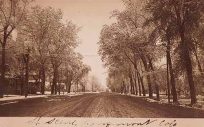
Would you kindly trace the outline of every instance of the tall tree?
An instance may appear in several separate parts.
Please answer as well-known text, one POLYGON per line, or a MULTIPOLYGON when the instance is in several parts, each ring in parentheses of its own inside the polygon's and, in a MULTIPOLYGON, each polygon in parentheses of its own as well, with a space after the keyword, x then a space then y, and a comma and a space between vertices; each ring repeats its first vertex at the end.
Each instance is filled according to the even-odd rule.
POLYGON ((45 90, 46 72, 46 66, 48 66, 49 54, 48 48, 50 43, 49 39, 52 35, 51 31, 56 28, 56 23, 63 19, 62 18, 62 12, 59 10, 57 11, 51 7, 43 8, 39 6, 34 6, 36 7, 32 7, 32 9, 26 21, 24 26, 23 31, 28 37, 29 40, 32 41, 33 48, 35 52, 34 54, 36 59, 36 64, 38 64, 39 76, 40 79, 42 80, 41 85, 41 92, 43 95, 45 90))
POLYGON ((72 23, 71 22, 67 22, 67 24, 63 24, 60 22, 56 22, 55 27, 56 25, 56 29, 53 29, 51 32, 52 38, 50 35, 49 41, 50 39, 50 43, 48 48, 51 62, 53 70, 53 79, 52 90, 52 94, 56 93, 57 91, 58 75, 59 68, 63 62, 66 55, 67 54, 68 54, 71 49, 76 47, 78 45, 77 38, 77 33, 79 29, 72 23))
POLYGON ((1 0, 0 3, 0 20, 1 18, 0 27, 0 37, 1 49, 2 49, 1 53, 2 57, 1 64, 1 73, 0 90, 0 95, 1 99, 3 97, 5 80, 5 76, 6 72, 5 68, 6 62, 6 48, 8 40, 14 30, 15 29, 19 26, 20 26, 24 19, 25 19, 28 5, 30 2, 30 0, 1 0))

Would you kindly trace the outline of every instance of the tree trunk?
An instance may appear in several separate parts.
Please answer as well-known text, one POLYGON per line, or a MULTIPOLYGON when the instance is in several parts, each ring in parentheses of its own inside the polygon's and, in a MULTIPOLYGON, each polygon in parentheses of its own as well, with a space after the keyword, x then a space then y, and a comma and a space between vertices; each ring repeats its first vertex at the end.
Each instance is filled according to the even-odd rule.
MULTIPOLYGON (((159 86, 157 82, 156 83, 156 78, 155 74, 153 74, 153 78, 155 86, 156 94, 156 99, 159 100, 160 100, 159 90, 159 86)), ((155 71, 153 65, 152 60, 148 55, 149 65, 150 67, 153 72, 155 71)))
POLYGON ((54 83, 55 81, 53 77, 53 81, 51 87, 51 94, 54 94, 54 83))
POLYGON ((58 69, 56 67, 54 68, 53 81, 51 89, 51 94, 56 94, 57 92, 57 77, 58 73, 57 75, 58 71, 57 73, 58 69))
POLYGON ((135 58, 134 69, 134 77, 135 87, 136 95, 138 95, 138 88, 139 86, 139 96, 141 96, 141 92, 140 83, 138 80, 138 86, 137 84, 137 79, 139 79, 139 77, 137 75, 137 70, 138 72, 137 66, 137 62, 135 58))
POLYGON ((146 97, 145 87, 144 86, 143 77, 139 74, 141 73, 137 72, 138 80, 138 84, 142 85, 141 86, 141 91, 144 97, 145 95, 146 97))
MULTIPOLYGON (((148 85, 149 93, 149 98, 153 98, 153 92, 152 88, 150 75, 149 74, 146 76, 148 85)), ((149 72, 149 67, 148 69, 146 58, 143 56, 141 56, 142 61, 146 72, 149 72)))
POLYGON ((171 49, 170 44, 170 40, 168 37, 167 46, 167 57, 168 65, 170 73, 170 78, 172 90, 173 102, 174 103, 178 103, 177 94, 176 89, 176 85, 175 81, 173 67, 172 68, 171 54, 170 53, 171 49))
POLYGON ((20 95, 23 96, 24 92, 24 84, 25 80, 24 71, 24 66, 23 64, 23 69, 21 73, 21 76, 19 84, 20 82, 20 95))
POLYGON ((190 88, 191 102, 192 105, 196 103, 197 101, 196 96, 196 92, 194 83, 193 78, 192 66, 191 59, 189 51, 189 49, 185 40, 184 30, 180 30, 181 43, 182 47, 182 53, 185 63, 185 67, 187 72, 188 82, 190 88))
POLYGON ((135 94, 138 95, 138 85, 139 87, 139 96, 141 96, 141 90, 139 82, 137 84, 137 79, 138 79, 137 75, 137 71, 135 70, 134 78, 135 86, 135 94))
MULTIPOLYGON (((138 82, 140 82, 142 90, 143 97, 144 96, 146 96, 146 91, 145 90, 143 78, 140 74, 139 72, 137 73, 138 77, 138 82)), ((140 63, 141 69, 142 67, 140 63)))
POLYGON ((59 83, 58 86, 58 93, 60 96, 61 92, 61 83, 59 83))
POLYGON ((143 79, 140 75, 138 71, 137 73, 138 81, 139 88, 140 94, 141 92, 140 97, 142 93, 144 97, 145 95, 146 97, 146 94, 144 86, 143 79))
MULTIPOLYGON (((167 60, 167 63, 166 61, 167 67, 167 93, 168 99, 168 103, 170 103, 170 88, 169 75, 169 62, 167 57, 166 56, 167 60)), ((167 52, 168 52, 168 51, 167 50, 167 52)))
POLYGON ((1 74, 0 89, 0 98, 3 98, 4 93, 5 79, 5 73, 6 69, 5 64, 6 53, 5 48, 6 46, 4 42, 2 45, 2 58, 1 62, 2 60, 1 67, 1 74))
POLYGON ((29 96, 28 95, 28 91, 29 79, 29 53, 27 54, 25 54, 24 58, 25 56, 25 65, 26 63, 25 69, 26 73, 25 71, 25 97, 29 96))
POLYGON ((76 92, 80 91, 78 89, 78 83, 79 81, 77 79, 76 86, 76 92))
POLYGON ((198 53, 196 48, 193 48, 196 59, 198 67, 199 70, 203 79, 204 79, 204 75, 203 68, 201 66, 200 59, 199 61, 198 53))
POLYGON ((67 76, 66 83, 66 89, 67 93, 70 93, 71 87, 71 76, 70 78, 68 74, 67 76))
POLYGON ((66 92, 70 93, 71 91, 71 82, 69 82, 68 89, 68 91, 66 92))
POLYGON ((41 76, 42 74, 41 78, 42 76, 41 89, 41 94, 43 94, 44 96, 45 92, 45 84, 46 80, 45 69, 44 64, 41 68, 41 76))
POLYGON ((139 83, 138 84, 139 90, 139 96, 141 96, 141 85, 140 80, 138 74, 137 70, 136 72, 135 70, 135 84, 139 83))
POLYGON ((82 87, 82 92, 85 92, 85 88, 86 90, 85 85, 81 85, 82 87))
POLYGON ((133 79, 131 70, 131 66, 129 69, 129 75, 130 89, 130 93, 133 94, 134 94, 134 92, 133 79))
POLYGON ((186 41, 185 32, 185 19, 184 21, 181 17, 181 13, 182 13, 184 12, 180 12, 177 8, 176 10, 176 6, 175 8, 174 6, 177 18, 177 24, 179 29, 179 33, 181 41, 181 48, 182 46, 181 53, 183 54, 181 54, 184 61, 184 65, 187 73, 188 83, 190 88, 191 102, 192 105, 196 103, 197 101, 196 96, 196 92, 193 78, 192 65, 191 60, 190 53, 188 45, 186 41))
POLYGON ((187 75, 190 89, 191 99, 191 104, 195 104, 197 102, 196 95, 195 85, 194 84, 192 70, 192 66, 191 59, 189 53, 187 53, 186 56, 186 63, 187 75))
POLYGON ((130 85, 130 90, 131 94, 134 94, 133 87, 133 82, 131 74, 129 75, 130 85))

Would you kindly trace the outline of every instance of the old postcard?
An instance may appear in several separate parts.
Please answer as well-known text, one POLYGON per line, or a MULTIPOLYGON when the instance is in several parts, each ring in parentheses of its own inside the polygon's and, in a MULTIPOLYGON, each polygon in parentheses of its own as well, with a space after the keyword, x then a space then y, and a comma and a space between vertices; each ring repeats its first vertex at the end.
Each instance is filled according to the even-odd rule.
POLYGON ((0 0, 0 127, 204 127, 204 0, 0 0))

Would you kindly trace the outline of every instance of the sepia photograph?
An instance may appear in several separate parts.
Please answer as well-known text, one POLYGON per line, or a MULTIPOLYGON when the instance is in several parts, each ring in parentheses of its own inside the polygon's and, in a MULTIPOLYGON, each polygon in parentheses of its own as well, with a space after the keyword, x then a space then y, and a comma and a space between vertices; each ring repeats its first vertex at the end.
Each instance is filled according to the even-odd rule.
POLYGON ((180 127, 179 122, 186 127, 203 127, 204 122, 199 125, 198 122, 204 121, 204 0, 0 0, 0 127, 20 127, 23 122, 34 127, 84 127, 129 127, 180 127))

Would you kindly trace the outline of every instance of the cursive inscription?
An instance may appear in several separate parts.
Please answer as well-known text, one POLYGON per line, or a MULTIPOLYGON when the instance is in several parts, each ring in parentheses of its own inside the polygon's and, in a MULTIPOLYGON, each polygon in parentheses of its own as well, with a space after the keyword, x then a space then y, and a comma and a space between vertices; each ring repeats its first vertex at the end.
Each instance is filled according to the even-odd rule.
POLYGON ((61 127, 99 127, 97 126, 104 127, 176 127, 177 125, 177 121, 175 120, 168 120, 162 119, 164 120, 158 119, 144 119, 136 121, 137 120, 130 120, 131 122, 124 120, 122 120, 126 122, 120 122, 120 120, 116 121, 117 120, 110 121, 106 121, 109 119, 101 120, 100 122, 92 119, 84 119, 86 120, 75 118, 56 118, 58 117, 49 118, 37 117, 27 122, 28 124, 33 126, 34 127, 42 127, 40 126, 50 127, 54 126, 61 127))

